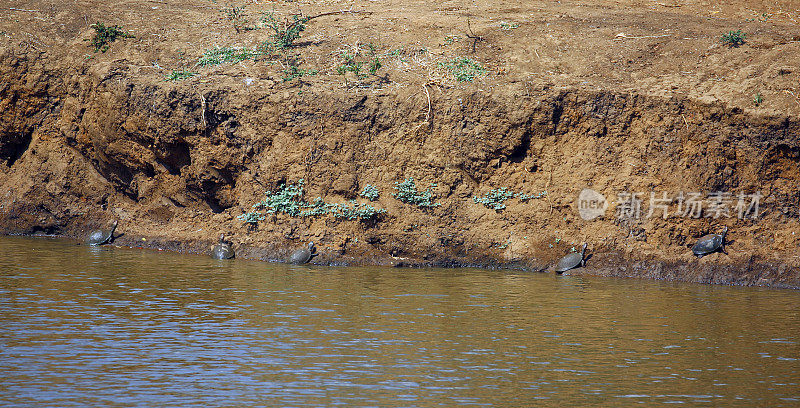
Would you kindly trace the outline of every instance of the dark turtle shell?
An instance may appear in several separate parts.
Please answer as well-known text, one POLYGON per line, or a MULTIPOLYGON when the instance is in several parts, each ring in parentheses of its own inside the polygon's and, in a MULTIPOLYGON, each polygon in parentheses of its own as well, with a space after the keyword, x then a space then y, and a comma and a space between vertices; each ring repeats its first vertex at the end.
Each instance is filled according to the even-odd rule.
POLYGON ((575 252, 571 253, 561 258, 561 259, 556 266, 555 270, 558 274, 577 267, 583 263, 584 255, 587 244, 584 244, 581 253, 575 252))
POLYGON ((716 251, 722 247, 724 243, 725 236, 727 232, 727 226, 721 234, 709 234, 702 237, 698 240, 696 244, 692 247, 692 251, 696 256, 701 257, 708 254, 716 251))
POLYGON ((297 250, 291 255, 290 260, 291 264, 302 264, 306 263, 311 259, 314 254, 315 248, 313 242, 310 242, 307 248, 301 248, 297 250))
POLYGON ((102 230, 95 230, 90 233, 86 241, 88 245, 94 245, 92 246, 102 245, 111 242, 113 238, 113 234, 117 226, 118 222, 115 220, 110 229, 102 230))
POLYGON ((230 244, 224 241, 224 236, 221 234, 218 244, 213 247, 211 253, 211 257, 215 259, 221 260, 226 259, 231 259, 235 257, 235 253, 230 244))

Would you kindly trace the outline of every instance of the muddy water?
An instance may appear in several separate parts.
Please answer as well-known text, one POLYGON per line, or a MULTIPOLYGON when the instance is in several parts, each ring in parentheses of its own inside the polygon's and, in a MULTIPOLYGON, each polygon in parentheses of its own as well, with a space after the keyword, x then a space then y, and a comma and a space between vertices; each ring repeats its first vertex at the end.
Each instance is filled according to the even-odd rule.
POLYGON ((430 270, 297 267, 245 261, 214 261, 204 257, 135 250, 87 247, 60 240, 0 237, 0 405, 26 407, 81 406, 223 407, 238 406, 345 406, 418 407, 443 406, 632 406, 682 403, 686 406, 799 406, 800 400, 800 292, 794 291, 568 277, 480 270, 430 270))

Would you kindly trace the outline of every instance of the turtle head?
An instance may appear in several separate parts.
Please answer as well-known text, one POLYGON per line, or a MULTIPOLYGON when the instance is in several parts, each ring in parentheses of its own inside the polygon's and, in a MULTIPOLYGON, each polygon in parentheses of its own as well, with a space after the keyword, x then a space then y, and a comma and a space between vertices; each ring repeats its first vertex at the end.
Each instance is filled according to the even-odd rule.
POLYGON ((585 253, 585 251, 587 247, 587 243, 583 243, 581 253, 582 258, 585 253))
POLYGON ((110 229, 111 235, 114 232, 118 224, 118 220, 115 219, 112 224, 111 228, 110 229))
POLYGON ((313 241, 308 243, 308 251, 311 253, 315 252, 315 245, 313 241))
POLYGON ((723 229, 723 230, 721 235, 723 239, 724 239, 728 231, 728 227, 726 225, 723 229))
POLYGON ((219 237, 219 244, 224 243, 224 233, 221 233, 219 237))

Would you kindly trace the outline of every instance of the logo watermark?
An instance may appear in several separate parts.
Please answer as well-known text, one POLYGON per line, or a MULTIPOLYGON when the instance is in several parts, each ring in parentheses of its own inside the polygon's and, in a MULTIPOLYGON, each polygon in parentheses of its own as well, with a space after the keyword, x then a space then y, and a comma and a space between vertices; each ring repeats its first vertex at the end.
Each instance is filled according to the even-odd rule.
MULTIPOLYGON (((620 219, 637 219, 659 217, 666 219, 670 217, 699 218, 720 218, 757 219, 760 213, 760 200, 764 197, 759 191, 751 194, 717 191, 704 194, 700 192, 679 192, 671 194, 667 192, 656 193, 630 192, 626 191, 617 194, 617 199, 614 204, 616 217, 620 219)), ((577 206, 580 217, 585 220, 589 221, 604 215, 609 205, 607 201, 603 195, 591 189, 583 189, 579 195, 577 201, 577 206)))
POLYGON ((578 197, 577 206, 580 217, 585 220, 590 221, 604 215, 608 207, 608 203, 605 197, 600 193, 594 190, 586 188, 582 190, 578 197))

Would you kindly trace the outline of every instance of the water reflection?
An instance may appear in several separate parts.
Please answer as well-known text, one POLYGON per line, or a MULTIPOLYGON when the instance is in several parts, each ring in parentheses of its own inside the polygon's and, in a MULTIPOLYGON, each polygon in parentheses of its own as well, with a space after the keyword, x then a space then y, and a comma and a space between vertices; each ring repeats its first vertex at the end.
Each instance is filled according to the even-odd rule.
POLYGON ((684 403, 693 406, 796 406, 800 400, 800 319, 797 309, 800 293, 793 291, 724 287, 466 269, 442 270, 298 267, 237 260, 223 261, 151 251, 85 247, 64 241, 2 237, 0 247, 0 317, 0 370, 4 371, 0 397, 2 406, 383 406, 567 406, 684 403))

